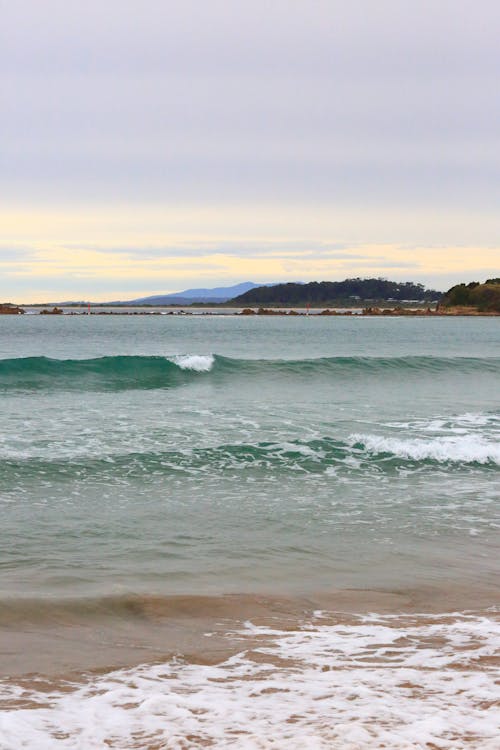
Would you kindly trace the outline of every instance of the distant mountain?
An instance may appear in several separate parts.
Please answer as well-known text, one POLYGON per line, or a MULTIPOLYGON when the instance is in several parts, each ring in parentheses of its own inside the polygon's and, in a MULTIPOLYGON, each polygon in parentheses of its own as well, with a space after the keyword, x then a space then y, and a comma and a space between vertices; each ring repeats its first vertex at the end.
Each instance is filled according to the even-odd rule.
POLYGON ((357 304, 367 302, 396 302, 411 301, 428 302, 440 300, 442 293, 438 291, 425 289, 423 285, 410 282, 399 283, 382 279, 366 279, 354 278, 339 282, 312 282, 304 284, 292 283, 285 283, 272 286, 263 286, 252 289, 232 299, 231 303, 240 306, 272 305, 287 306, 312 304, 321 306, 341 304, 357 304))
POLYGON ((115 302, 111 304, 132 305, 167 305, 171 304, 186 305, 196 303, 222 303, 227 301, 250 290, 257 288, 261 285, 250 282, 244 282, 228 287, 204 288, 190 289, 173 294, 157 295, 125 301, 115 302))

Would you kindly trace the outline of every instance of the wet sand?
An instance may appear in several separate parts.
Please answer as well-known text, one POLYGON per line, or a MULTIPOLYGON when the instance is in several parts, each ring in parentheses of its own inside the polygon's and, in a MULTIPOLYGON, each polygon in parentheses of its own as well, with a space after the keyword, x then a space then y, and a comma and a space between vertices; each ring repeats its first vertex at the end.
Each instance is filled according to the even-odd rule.
POLYGON ((443 587, 426 587, 405 591, 342 590, 289 597, 264 595, 232 594, 217 596, 130 596, 75 600, 48 600, 18 599, 3 602, 0 612, 0 677, 10 679, 42 674, 49 678, 76 676, 87 671, 104 671, 167 660, 177 655, 190 662, 202 664, 219 663, 239 650, 239 643, 230 634, 249 621, 258 626, 295 629, 319 610, 327 613, 332 622, 350 621, 351 616, 369 613, 407 615, 424 613, 435 614, 469 611, 483 611, 500 606, 500 589, 477 586, 474 590, 454 584, 443 587))
POLYGON ((452 585, 439 589, 429 587, 406 591, 347 590, 290 597, 247 595, 207 596, 137 596, 61 602, 15 601, 0 610, 1 655, 0 702, 0 747, 4 750, 17 750, 21 747, 78 750, 195 750, 206 747, 222 750, 302 750, 313 747, 323 750, 497 750, 500 733, 500 591, 452 585))

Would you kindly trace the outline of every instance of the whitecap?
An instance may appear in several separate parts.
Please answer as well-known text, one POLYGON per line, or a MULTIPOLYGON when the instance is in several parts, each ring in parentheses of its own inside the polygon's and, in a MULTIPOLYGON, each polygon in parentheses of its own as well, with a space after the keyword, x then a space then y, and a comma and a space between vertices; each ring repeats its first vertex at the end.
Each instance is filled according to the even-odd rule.
POLYGON ((193 354, 189 355, 177 355, 169 359, 183 370, 193 370, 199 372, 207 372, 212 369, 215 359, 212 354, 206 355, 199 355, 193 354))
POLYGON ((392 454, 396 457, 418 461, 425 460, 434 460, 440 462, 456 462, 485 464, 490 463, 500 464, 500 444, 484 440, 475 435, 444 437, 405 439, 375 435, 353 434, 348 438, 351 445, 360 444, 368 453, 385 453, 392 454))

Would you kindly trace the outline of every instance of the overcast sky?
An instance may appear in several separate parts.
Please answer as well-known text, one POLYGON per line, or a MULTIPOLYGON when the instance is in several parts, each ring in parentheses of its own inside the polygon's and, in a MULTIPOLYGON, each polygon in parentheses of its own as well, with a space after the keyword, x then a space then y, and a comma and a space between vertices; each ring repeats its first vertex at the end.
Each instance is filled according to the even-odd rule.
POLYGON ((354 275, 422 281, 439 288, 500 272, 500 50, 500 3, 489 0, 421 0, 279 1, 245 0, 121 1, 111 0, 0 0, 0 187, 0 298, 22 301, 69 298, 111 299, 242 281, 340 279, 354 275))

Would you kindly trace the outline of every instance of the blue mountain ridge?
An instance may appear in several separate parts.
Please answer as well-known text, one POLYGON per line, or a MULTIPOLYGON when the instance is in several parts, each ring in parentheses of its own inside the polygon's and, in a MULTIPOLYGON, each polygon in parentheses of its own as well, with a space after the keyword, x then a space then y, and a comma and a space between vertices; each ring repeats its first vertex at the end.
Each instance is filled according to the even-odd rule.
POLYGON ((190 304, 196 302, 224 302, 248 291, 263 286, 272 286, 278 282, 261 283, 247 282, 243 282, 232 286, 211 288, 195 288, 169 294, 148 296, 131 300, 114 302, 109 304, 137 305, 142 304, 160 305, 167 304, 190 304))

